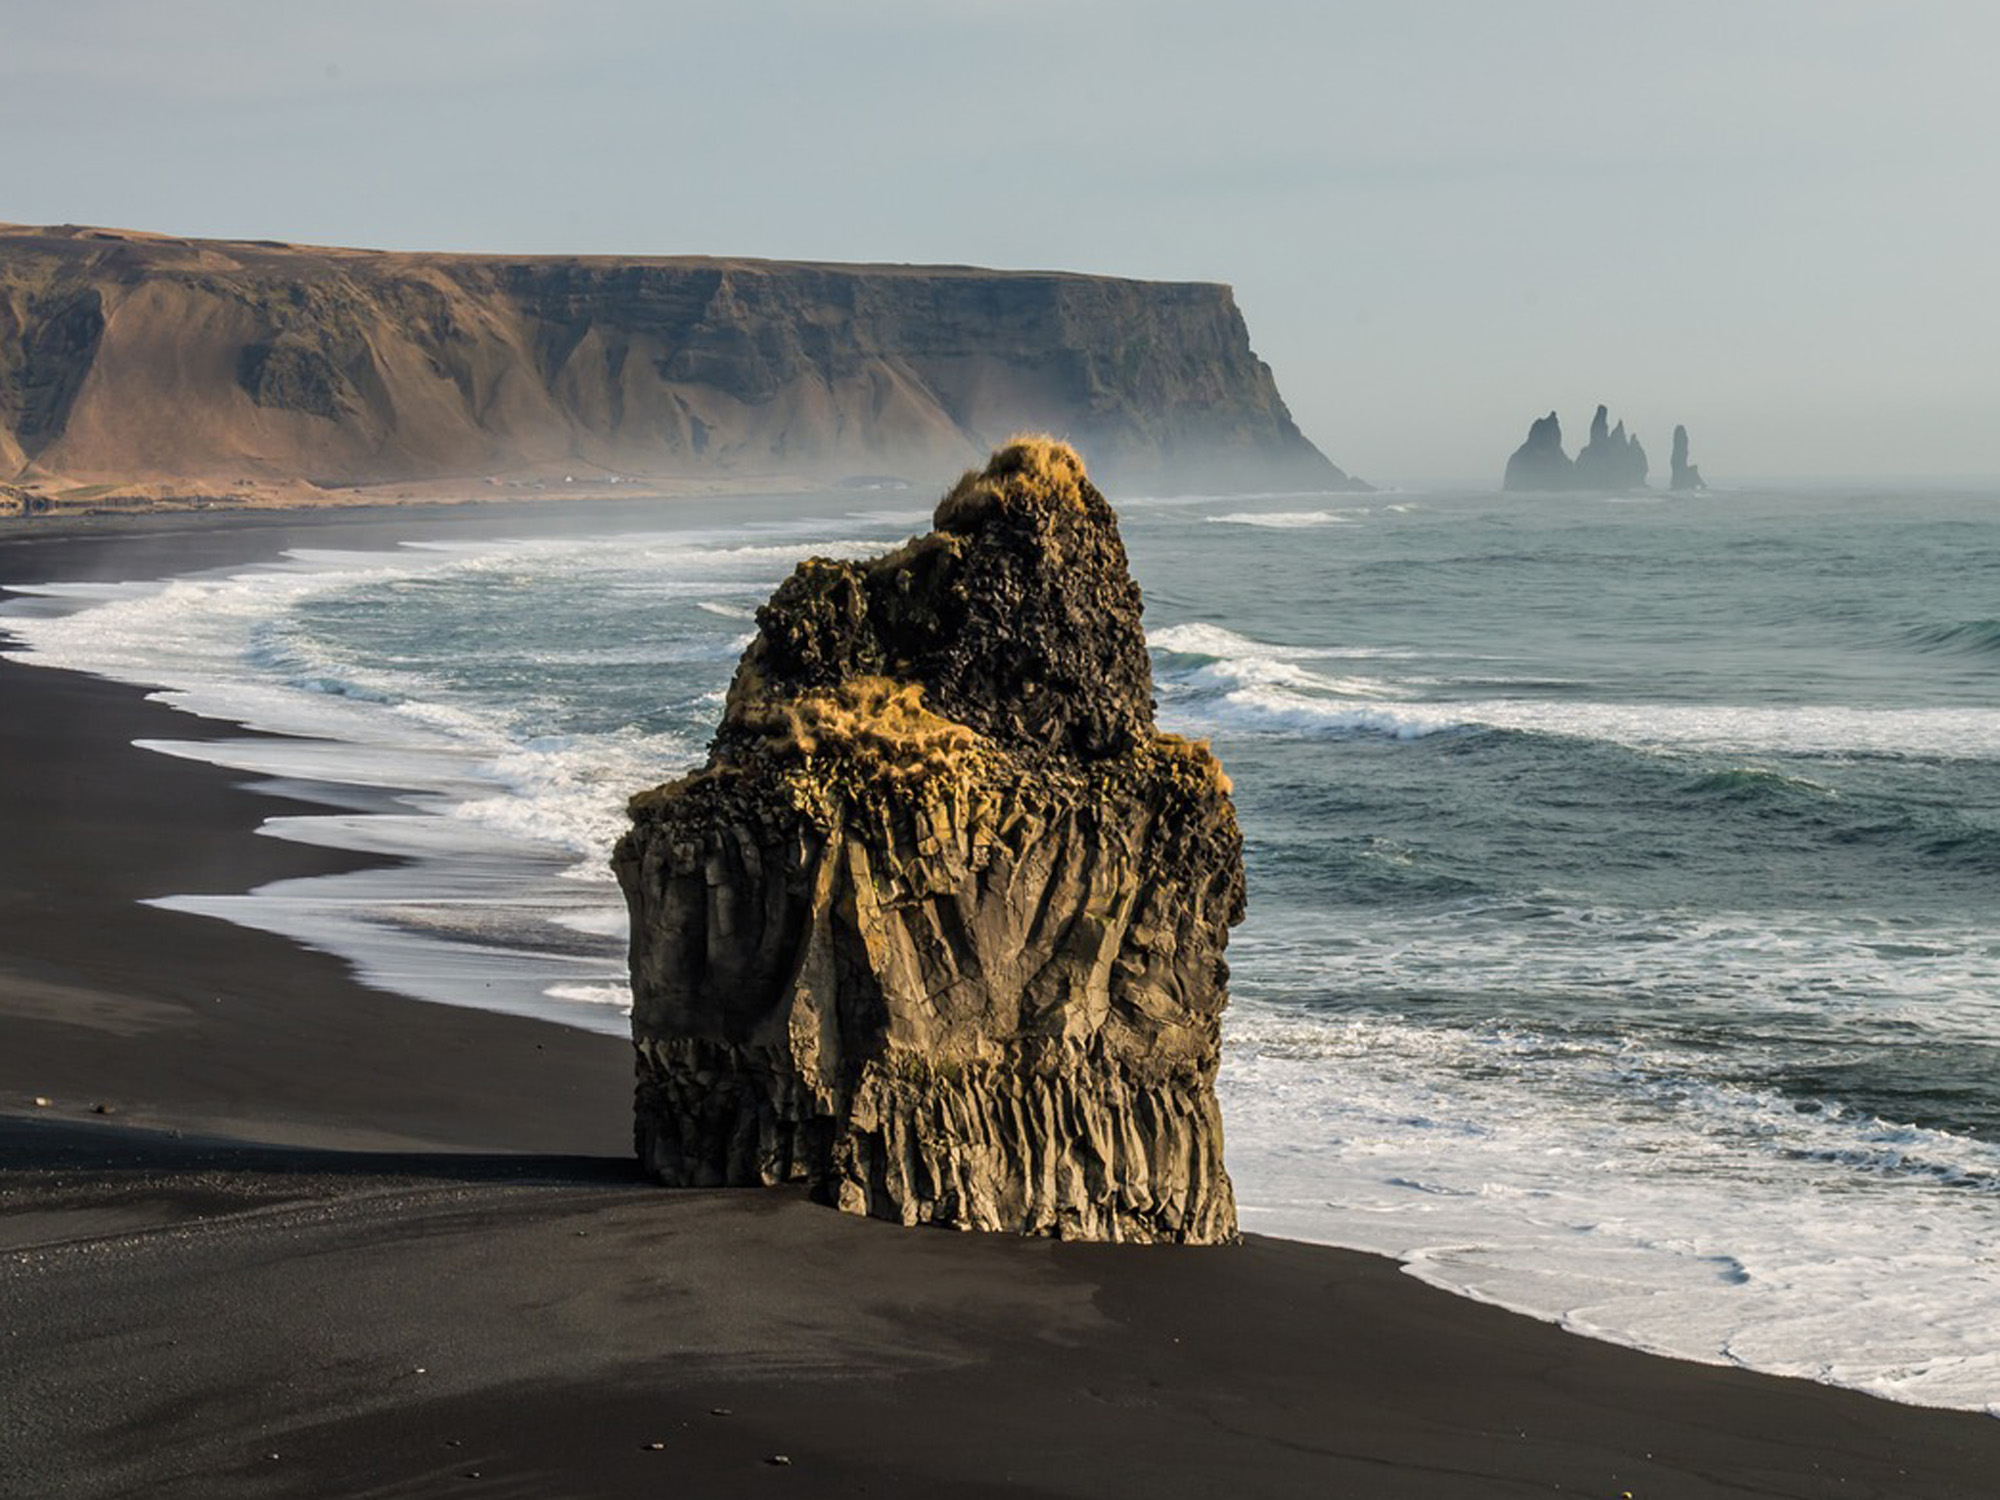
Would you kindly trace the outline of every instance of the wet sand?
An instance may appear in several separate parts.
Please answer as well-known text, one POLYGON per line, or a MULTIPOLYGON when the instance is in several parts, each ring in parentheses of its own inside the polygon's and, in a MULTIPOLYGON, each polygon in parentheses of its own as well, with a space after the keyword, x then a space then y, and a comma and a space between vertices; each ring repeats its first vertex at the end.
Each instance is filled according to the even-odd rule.
MULTIPOLYGON (((423 1004, 360 987, 335 960, 226 924, 137 905, 144 896, 220 890, 342 867, 351 857, 253 836, 283 804, 216 768, 130 749, 132 738, 237 733, 149 704, 133 689, 0 662, 0 1495, 1095 1495, 1987 1497, 2000 1489, 2000 1422, 1626 1351, 1428 1289, 1378 1258, 1253 1237, 1241 1247, 1197 1250, 1061 1245, 855 1222, 786 1193, 665 1193, 639 1183, 626 1155, 630 1061, 622 1043, 541 1023, 423 1004)), ((499 517, 269 518, 129 526, 67 539, 23 527, 0 533, 0 581, 158 574, 453 525, 522 529, 520 511, 499 517)))

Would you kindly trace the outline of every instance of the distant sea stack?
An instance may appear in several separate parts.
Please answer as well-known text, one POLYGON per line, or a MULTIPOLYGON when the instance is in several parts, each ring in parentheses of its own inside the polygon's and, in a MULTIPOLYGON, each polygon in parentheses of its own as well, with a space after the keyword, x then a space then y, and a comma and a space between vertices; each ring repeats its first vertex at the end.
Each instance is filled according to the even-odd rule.
POLYGON ((1688 463, 1689 440, 1685 425, 1677 425, 1674 430, 1671 463, 1670 489, 1677 492, 1690 491, 1701 491, 1707 488, 1698 466, 1688 463))
POLYGON ((1226 779, 1205 745, 1157 733, 1139 597, 1111 509, 1067 446, 1028 439, 1007 447, 943 498, 931 532, 872 562, 806 561, 761 610, 704 768, 637 798, 614 864, 630 905, 637 1073, 635 1143, 646 1171, 672 1185, 803 1183, 840 1209, 899 1221, 1082 1239, 1217 1243, 1237 1234, 1215 1092, 1228 930, 1245 912, 1241 841, 1226 779))
POLYGON ((1574 488, 1574 465, 1563 450, 1559 418, 1552 410, 1547 416, 1533 421, 1525 442, 1509 457, 1502 488, 1511 491, 1553 491, 1574 488))
POLYGON ((1627 434, 1623 421, 1611 428, 1607 406, 1600 404, 1594 414, 1588 441, 1573 461, 1564 453, 1559 421, 1554 411, 1532 423, 1526 441, 1509 457, 1503 480, 1503 491, 1556 491, 1577 490, 1610 493, 1645 487, 1650 463, 1637 436, 1627 434))
POLYGON ((1574 467, 1574 486, 1581 489, 1612 492, 1645 487, 1649 461, 1636 435, 1628 436, 1622 419, 1613 429, 1607 429, 1608 408, 1601 404, 1595 410, 1588 441, 1577 456, 1574 467))
POLYGON ((1226 286, 951 267, 811 264, 704 258, 524 257, 401 253, 191 240, 121 231, 0 227, 0 482, 309 481, 323 485, 576 473, 712 482, 727 487, 953 473, 1023 427, 1061 432, 1122 483, 1147 489, 1360 488, 1298 432, 1226 286))

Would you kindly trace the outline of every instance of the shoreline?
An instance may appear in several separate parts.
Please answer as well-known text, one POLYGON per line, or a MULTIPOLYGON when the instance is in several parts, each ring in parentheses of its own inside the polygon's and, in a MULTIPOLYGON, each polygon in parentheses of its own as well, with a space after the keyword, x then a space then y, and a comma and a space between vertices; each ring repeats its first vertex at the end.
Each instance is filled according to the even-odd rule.
MULTIPOLYGON (((395 861, 256 835, 270 816, 325 812, 324 804, 248 789, 262 778, 136 748, 137 739, 254 739, 256 731, 148 702, 146 689, 58 669, 0 660, 0 817, 15 855, 0 868, 0 1023, 10 1044, 0 1050, 0 1110, 29 1109, 38 1094, 73 1116, 104 1103, 134 1124, 223 1133, 254 1125, 256 1139, 295 1145, 451 1144, 460 1149, 623 1151, 628 1127, 620 1098, 580 1129, 574 1106, 535 1108, 520 1053, 546 1059, 566 1101, 596 1096, 607 1078, 626 1086, 624 1046, 548 1022, 494 1015, 476 1047, 459 1035, 450 1011, 360 984, 341 960, 232 923, 140 905, 149 898, 209 892, 234 895, 274 880, 383 867, 395 861), (381 1045, 351 1059, 374 1084, 357 1100, 354 1081, 322 1080, 308 1061, 314 1051, 372 1036, 402 1039, 451 1063, 437 1074, 417 1065, 407 1044, 381 1045), (495 1087, 516 1095, 516 1115, 502 1131, 473 1102, 495 1087), (158 1088, 154 1044, 170 1037, 182 1065, 170 1079, 178 1098, 158 1088), (142 988, 129 998, 111 986, 137 980, 142 988), (101 934, 118 933, 117 951, 107 952, 101 934)), ((255 523, 123 529, 114 545, 95 535, 49 536, 25 550, 0 533, 0 582, 107 581, 253 564, 297 545, 340 545, 355 518, 330 516, 301 528, 255 523)), ((392 544, 413 530, 435 535, 434 521, 399 517, 360 523, 371 539, 392 544)), ((466 517, 505 531, 513 516, 466 517)))
MULTIPOLYGON (((699 1482, 699 1493, 762 1493, 780 1481, 810 1493, 1321 1493, 1346 1481, 1371 1496, 1539 1493, 1976 1495, 1989 1487, 2000 1431, 1989 1418, 1639 1353, 1428 1287, 1378 1257, 1252 1235, 1241 1249, 1179 1252, 953 1236, 853 1221, 784 1193, 668 1194, 639 1187, 629 1156, 629 1049, 559 1024, 410 1001, 359 986, 336 960, 231 924, 137 905, 141 899, 369 865, 368 859, 252 835, 281 804, 221 768, 134 749, 131 740, 241 733, 144 701, 143 689, 0 661, 0 815, 12 857, 0 865, 0 1295, 27 1397, 6 1420, 8 1459, 40 1493, 415 1493, 436 1485, 510 1492, 625 1493, 641 1482, 699 1482)), ((0 583, 242 564, 356 526, 376 545, 433 519, 347 514, 242 527, 227 521, 16 543, 0 531, 0 583)), ((469 524, 515 530, 521 511, 478 517, 453 507, 469 524)))

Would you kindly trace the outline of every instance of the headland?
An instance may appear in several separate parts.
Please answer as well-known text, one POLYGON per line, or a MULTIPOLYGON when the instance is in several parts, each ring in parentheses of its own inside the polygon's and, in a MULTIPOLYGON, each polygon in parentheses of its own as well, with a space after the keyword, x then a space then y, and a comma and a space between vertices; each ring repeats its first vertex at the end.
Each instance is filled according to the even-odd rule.
POLYGON ((940 484, 1016 430, 1050 430, 1081 446, 1094 469, 1126 487, 1192 489, 1361 489, 1299 432, 1227 286, 956 266, 855 265, 702 257, 609 257, 434 254, 195 239, 79 226, 0 226, 0 510, 329 504, 478 493, 490 498, 596 493, 780 492, 803 487, 940 484))

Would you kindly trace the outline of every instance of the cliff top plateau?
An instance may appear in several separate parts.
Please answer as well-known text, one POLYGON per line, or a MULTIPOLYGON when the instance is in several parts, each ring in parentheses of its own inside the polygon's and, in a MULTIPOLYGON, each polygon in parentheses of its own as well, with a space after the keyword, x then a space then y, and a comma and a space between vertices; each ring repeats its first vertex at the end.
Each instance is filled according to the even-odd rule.
POLYGON ((866 476, 929 484, 1025 426, 1065 433, 1100 470, 1142 490, 1361 489, 1298 432, 1226 286, 955 266, 853 265, 726 258, 434 254, 183 239, 128 230, 0 226, 0 480, 51 498, 109 485, 151 494, 291 485, 296 497, 385 483, 500 487, 641 481, 671 488, 780 489, 866 476))
POLYGON ((1244 912, 1241 842, 1226 779, 1206 746, 1157 733, 1140 603, 1112 511, 1069 446, 1028 439, 1009 445, 944 496, 932 532, 869 562, 810 559, 761 608, 704 768, 632 800, 633 824, 613 858, 631 910, 636 1148, 647 1171, 670 1185, 801 1182, 841 1209, 903 1221, 1098 1240, 1215 1242, 1237 1232, 1215 1096, 1228 929, 1244 912))

